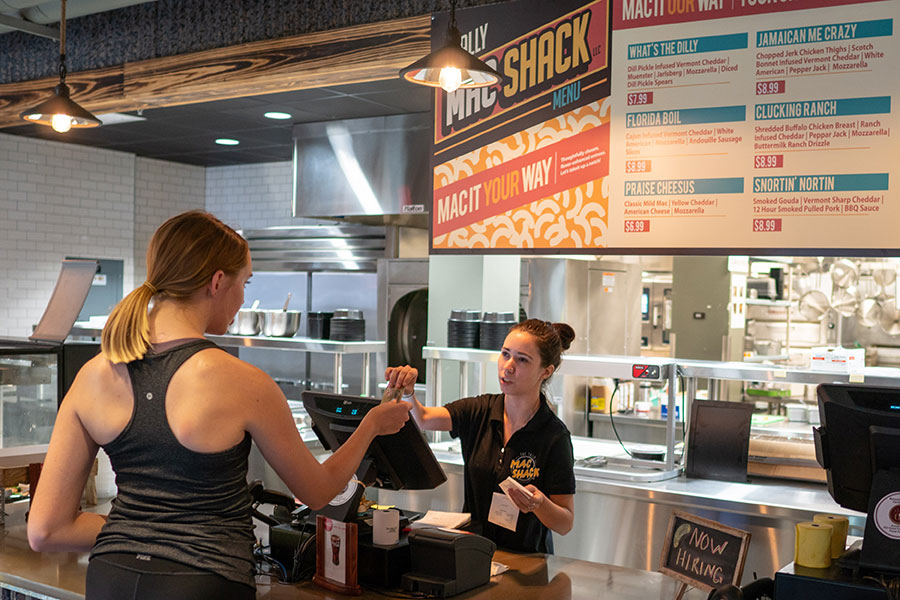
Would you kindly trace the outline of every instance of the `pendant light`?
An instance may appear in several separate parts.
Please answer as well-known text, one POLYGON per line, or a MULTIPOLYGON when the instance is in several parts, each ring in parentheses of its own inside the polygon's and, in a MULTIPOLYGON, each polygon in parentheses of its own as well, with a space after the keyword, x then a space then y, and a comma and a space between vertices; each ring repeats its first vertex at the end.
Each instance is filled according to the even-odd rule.
POLYGON ((456 0, 452 0, 450 18, 444 45, 421 59, 413 63, 400 71, 400 76, 410 82, 431 87, 442 87, 448 94, 460 88, 467 89, 489 86, 501 82, 501 75, 487 64, 463 49, 460 44, 461 34, 456 24, 455 13, 456 0))
POLYGON ((35 107, 22 113, 21 118, 33 123, 51 126, 56 132, 63 133, 74 127, 79 128, 95 127, 101 125, 101 121, 95 116, 70 99, 69 89, 65 81, 67 73, 65 63, 65 50, 66 0, 61 0, 60 40, 59 83, 55 88, 54 96, 35 107))

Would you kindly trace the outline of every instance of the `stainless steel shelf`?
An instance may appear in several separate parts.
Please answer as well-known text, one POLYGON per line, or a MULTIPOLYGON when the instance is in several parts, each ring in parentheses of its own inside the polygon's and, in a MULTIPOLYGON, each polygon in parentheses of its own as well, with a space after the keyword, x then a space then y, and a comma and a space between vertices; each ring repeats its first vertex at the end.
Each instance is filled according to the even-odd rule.
POLYGON ((365 354, 386 351, 386 341, 363 341, 353 342, 294 337, 290 338, 278 338, 262 336, 214 335, 208 335, 207 338, 220 346, 266 348, 334 354, 365 354))
MULTIPOLYGON (((369 396, 371 353, 386 352, 386 341, 365 341, 353 342, 294 337, 290 338, 282 338, 259 336, 218 335, 206 335, 207 339, 222 347, 243 348, 252 348, 332 354, 334 358, 334 393, 342 393, 343 355, 363 355, 362 395, 369 396)), ((73 336, 100 338, 103 329, 75 327, 69 333, 73 336)))
MULTIPOLYGON (((607 356, 563 355, 559 373, 565 375, 588 376, 605 376, 623 379, 633 379, 633 366, 638 365, 659 366, 659 376, 651 380, 662 381, 667 379, 670 365, 675 363, 670 359, 635 356, 607 356)), ((497 362, 499 352, 486 350, 442 347, 431 347, 425 346, 423 350, 423 358, 435 360, 450 360, 471 363, 484 363, 497 362)))
POLYGON ((900 387, 900 368, 876 367, 866 367, 855 373, 844 373, 768 365, 761 365, 738 362, 692 361, 679 361, 677 363, 679 374, 687 378, 703 378, 740 381, 763 381, 781 383, 815 384, 826 383, 850 383, 889 387, 900 387))
MULTIPOLYGON (((386 341, 362 341, 354 342, 295 337, 289 338, 281 337, 227 335, 207 335, 206 338, 220 346, 227 347, 241 347, 264 348, 335 354, 363 354, 386 351, 386 341)), ((100 338, 102 330, 97 329, 74 327, 69 335, 100 338)))
MULTIPOLYGON (((669 404, 674 406, 676 384, 672 360, 637 356, 600 356, 566 355, 562 357, 559 374, 588 377, 604 376, 627 380, 636 379, 634 367, 638 366, 643 374, 645 367, 656 366, 654 378, 640 377, 640 381, 669 381, 669 404)), ((485 381, 482 365, 498 361, 500 352, 474 349, 439 347, 423 347, 423 356, 428 362, 426 404, 441 406, 442 372, 440 361, 455 361, 459 363, 459 389, 462 397, 468 396, 469 366, 474 363, 482 367, 479 379, 480 393, 484 393, 485 381)), ((675 462, 675 421, 673 413, 664 422, 667 437, 665 460, 657 461, 629 459, 629 473, 619 473, 614 476, 612 471, 605 471, 611 477, 639 481, 659 481, 679 476, 682 467, 675 462)))
POLYGON ((774 300, 754 298, 746 298, 744 301, 746 305, 768 306, 773 307, 789 307, 794 303, 789 300, 774 300))

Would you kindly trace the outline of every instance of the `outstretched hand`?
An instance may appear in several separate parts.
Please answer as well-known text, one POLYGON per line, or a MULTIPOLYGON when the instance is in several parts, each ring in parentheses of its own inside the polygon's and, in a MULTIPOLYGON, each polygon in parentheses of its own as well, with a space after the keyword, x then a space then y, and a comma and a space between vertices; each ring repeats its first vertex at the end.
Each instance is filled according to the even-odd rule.
POLYGON ((410 404, 405 402, 391 401, 379 405, 371 409, 366 415, 364 419, 372 422, 376 436, 383 435, 389 435, 398 432, 409 418, 410 404))
POLYGON ((417 369, 407 365, 403 366, 387 368, 385 372, 385 379, 388 383, 387 388, 397 388, 402 389, 404 394, 408 395, 414 393, 414 385, 417 381, 418 375, 417 369))

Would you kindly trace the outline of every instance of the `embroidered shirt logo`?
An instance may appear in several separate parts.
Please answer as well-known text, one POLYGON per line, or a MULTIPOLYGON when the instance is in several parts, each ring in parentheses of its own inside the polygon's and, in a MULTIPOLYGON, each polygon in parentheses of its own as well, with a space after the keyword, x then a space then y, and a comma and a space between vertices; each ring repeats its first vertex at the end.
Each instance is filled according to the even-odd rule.
POLYGON ((537 466, 535 457, 529 453, 523 453, 512 459, 510 463, 510 471, 512 478, 523 484, 529 483, 537 479, 540 474, 540 467, 537 466))

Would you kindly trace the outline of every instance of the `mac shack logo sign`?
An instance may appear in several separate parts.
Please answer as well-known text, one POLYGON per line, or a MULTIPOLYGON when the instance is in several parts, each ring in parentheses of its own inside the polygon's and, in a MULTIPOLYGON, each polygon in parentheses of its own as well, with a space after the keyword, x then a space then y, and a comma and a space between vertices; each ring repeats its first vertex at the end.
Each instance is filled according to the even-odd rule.
MULTIPOLYGON (((573 111, 593 103, 599 113, 599 101, 609 96, 609 2, 587 2, 529 0, 457 11, 457 20, 462 36, 462 45, 501 73, 503 80, 492 87, 435 94, 433 155, 434 181, 432 213, 432 241, 439 237, 605 177, 608 172, 609 127, 599 119, 580 113, 576 119, 569 118, 573 111)), ((447 15, 435 19, 432 28, 432 43, 442 43, 447 15)), ((443 247, 433 242, 433 250, 443 247)), ((488 242, 481 247, 493 248, 488 242)))

